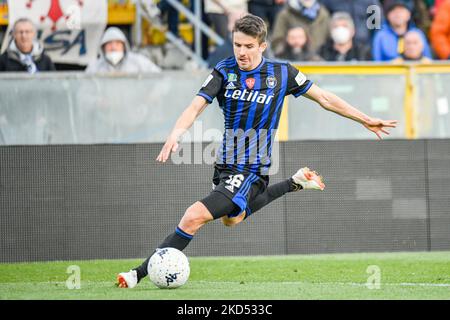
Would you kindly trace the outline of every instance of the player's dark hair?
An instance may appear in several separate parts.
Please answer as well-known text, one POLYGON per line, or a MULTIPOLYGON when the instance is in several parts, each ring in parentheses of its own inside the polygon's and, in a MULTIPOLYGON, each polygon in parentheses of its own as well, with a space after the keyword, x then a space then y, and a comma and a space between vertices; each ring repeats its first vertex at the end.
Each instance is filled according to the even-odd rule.
POLYGON ((267 33, 267 28, 265 23, 263 19, 257 16, 250 14, 248 14, 243 17, 237 20, 234 25, 233 32, 241 32, 245 34, 253 37, 257 39, 260 44, 266 41, 267 33))

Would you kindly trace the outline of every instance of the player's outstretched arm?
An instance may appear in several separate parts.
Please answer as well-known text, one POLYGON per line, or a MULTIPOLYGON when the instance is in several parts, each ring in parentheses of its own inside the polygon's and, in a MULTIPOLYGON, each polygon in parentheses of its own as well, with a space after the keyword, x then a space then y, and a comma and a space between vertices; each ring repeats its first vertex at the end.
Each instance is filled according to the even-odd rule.
POLYGON ((196 96, 188 107, 184 111, 178 119, 171 133, 168 137, 165 144, 159 154, 156 160, 160 162, 166 162, 169 157, 171 152, 176 152, 178 148, 178 141, 182 134, 184 134, 192 125, 198 116, 201 114, 208 104, 205 98, 200 96, 196 96))
POLYGON ((371 117, 365 114, 334 94, 322 89, 313 83, 310 89, 306 92, 305 96, 321 105, 325 109, 358 122, 365 126, 367 129, 375 133, 379 139, 382 139, 382 133, 389 135, 387 128, 395 128, 397 124, 397 120, 383 120, 371 117))

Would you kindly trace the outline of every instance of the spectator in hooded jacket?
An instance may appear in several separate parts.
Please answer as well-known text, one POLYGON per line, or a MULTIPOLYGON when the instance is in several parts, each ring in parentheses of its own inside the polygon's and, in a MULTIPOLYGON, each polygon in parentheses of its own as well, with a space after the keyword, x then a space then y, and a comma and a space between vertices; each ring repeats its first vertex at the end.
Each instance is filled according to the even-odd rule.
POLYGON ((433 48, 438 58, 444 60, 450 59, 450 0, 444 1, 437 10, 436 15, 431 27, 430 37, 433 48))
POLYGON ((13 72, 22 72, 24 71, 33 74, 42 71, 52 71, 56 70, 54 65, 49 56, 46 55, 42 46, 36 39, 36 29, 32 21, 26 18, 22 18, 17 20, 14 24, 12 32, 13 38, 7 49, 0 57, 0 71, 13 72))
POLYGON ((375 61, 389 61, 401 56, 404 52, 404 35, 409 31, 417 31, 422 37, 424 45, 424 56, 432 59, 431 49, 423 32, 419 29, 415 27, 411 21, 411 9, 404 1, 396 1, 391 3, 391 5, 386 8, 386 13, 387 21, 377 33, 375 34, 372 47, 372 54, 375 61))
POLYGON ((283 46, 288 30, 294 27, 300 26, 306 30, 311 42, 311 51, 316 54, 319 49, 326 41, 329 35, 329 25, 330 17, 327 9, 316 0, 288 0, 286 5, 276 18, 272 36, 272 48, 275 55, 277 55, 283 50, 283 46))
POLYGON ((327 61, 337 61, 341 62, 350 61, 367 61, 371 60, 370 48, 365 45, 354 41, 355 33, 355 26, 352 17, 346 12, 337 12, 332 15, 330 26, 330 31, 331 37, 324 46, 320 49, 320 56, 327 61))
POLYGON ((91 73, 102 73, 109 72, 130 73, 155 72, 159 72, 162 70, 146 57, 140 54, 131 52, 129 43, 124 34, 118 27, 110 27, 105 32, 102 38, 99 58, 88 65, 86 72, 91 73))

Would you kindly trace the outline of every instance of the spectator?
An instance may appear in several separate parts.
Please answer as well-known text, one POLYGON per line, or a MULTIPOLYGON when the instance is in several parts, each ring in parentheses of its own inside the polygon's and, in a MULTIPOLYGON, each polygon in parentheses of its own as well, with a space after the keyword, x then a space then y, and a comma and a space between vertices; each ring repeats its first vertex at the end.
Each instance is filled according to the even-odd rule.
POLYGON ((409 31, 416 31, 420 33, 422 37, 424 45, 424 57, 432 58, 430 47, 425 36, 421 30, 415 27, 411 21, 411 8, 404 1, 396 1, 391 3, 386 9, 387 22, 383 25, 382 29, 377 32, 374 37, 372 49, 372 54, 375 61, 390 61, 400 56, 404 51, 404 35, 409 31))
POLYGON ((300 27, 293 27, 288 31, 284 45, 283 49, 276 57, 276 58, 289 61, 321 61, 320 57, 312 53, 310 49, 310 41, 304 28, 300 27))
MULTIPOLYGON (((427 7, 426 3, 422 0, 402 0, 402 2, 410 8, 412 15, 412 20, 418 28, 422 30, 426 34, 428 34, 431 23, 431 16, 430 12, 427 7)), ((383 6, 385 10, 390 7, 394 3, 398 0, 383 0, 383 6)))
POLYGON ((287 4, 284 8, 278 15, 275 22, 272 38, 272 47, 275 55, 279 54, 283 49, 283 45, 288 30, 293 27, 300 26, 304 28, 307 32, 308 36, 311 40, 310 44, 310 48, 313 53, 317 53, 320 47, 325 43, 329 33, 329 25, 330 17, 327 9, 316 0, 288 0, 287 4))
POLYGON ((52 71, 56 70, 55 66, 48 55, 46 55, 42 46, 36 39, 36 29, 32 21, 27 18, 21 18, 14 23, 12 32, 13 38, 5 52, 0 57, 0 71, 15 72, 20 72, 24 71, 33 74, 40 71, 52 71))
POLYGON ((248 0, 248 11, 252 14, 260 17, 264 19, 268 25, 268 32, 271 33, 278 14, 280 12, 287 0, 248 0))
POLYGON ((364 61, 371 60, 370 48, 362 44, 353 41, 355 36, 355 28, 354 21, 348 12, 337 12, 332 15, 330 26, 330 31, 331 37, 324 46, 320 49, 320 55, 324 60, 331 61, 364 61))
POLYGON ((108 72, 124 72, 129 73, 152 72, 159 72, 162 70, 146 57, 144 56, 130 51, 129 43, 124 34, 118 27, 110 27, 105 32, 101 40, 100 57, 96 60, 89 64, 86 70, 87 73, 108 72))
POLYGON ((212 26, 216 33, 224 39, 228 37, 229 30, 228 29, 228 16, 238 13, 241 15, 249 10, 248 9, 247 0, 205 0, 205 11, 210 22, 212 26))
POLYGON ((331 15, 337 12, 346 12, 350 14, 354 22, 356 34, 355 35, 354 42, 358 44, 367 44, 371 42, 372 38, 371 30, 367 26, 367 21, 368 15, 367 10, 369 6, 375 5, 381 8, 380 0, 342 0, 338 1, 332 0, 321 0, 321 2, 329 11, 331 15))
POLYGON ((422 34, 417 31, 410 31, 405 34, 404 39, 404 52, 401 56, 394 60, 395 64, 396 63, 407 61, 414 61, 424 63, 428 63, 432 62, 432 60, 424 56, 424 44, 422 34))
POLYGON ((446 0, 438 9, 436 12, 435 18, 432 24, 430 36, 432 45, 435 52, 438 58, 444 60, 450 59, 450 0, 446 0))

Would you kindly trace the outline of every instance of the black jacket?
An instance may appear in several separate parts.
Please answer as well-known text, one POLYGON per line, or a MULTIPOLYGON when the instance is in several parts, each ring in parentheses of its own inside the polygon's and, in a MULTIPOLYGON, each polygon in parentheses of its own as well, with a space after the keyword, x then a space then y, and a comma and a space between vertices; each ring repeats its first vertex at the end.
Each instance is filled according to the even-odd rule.
POLYGON ((306 48, 306 50, 299 53, 294 52, 292 48, 291 48, 287 46, 281 52, 276 55, 276 58, 293 62, 300 61, 321 61, 321 58, 306 48))
MULTIPOLYGON (((0 57, 0 72, 26 72, 27 68, 20 60, 19 55, 15 49, 11 49, 11 45, 0 57)), ((33 60, 37 67, 38 71, 54 71, 56 70, 55 66, 49 57, 41 50, 37 50, 37 54, 33 54, 33 60)))
POLYGON ((330 40, 320 49, 319 54, 324 60, 329 61, 368 61, 372 60, 370 49, 369 47, 356 43, 354 43, 352 48, 344 55, 346 56, 341 56, 339 52, 334 49, 333 42, 330 40))

